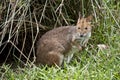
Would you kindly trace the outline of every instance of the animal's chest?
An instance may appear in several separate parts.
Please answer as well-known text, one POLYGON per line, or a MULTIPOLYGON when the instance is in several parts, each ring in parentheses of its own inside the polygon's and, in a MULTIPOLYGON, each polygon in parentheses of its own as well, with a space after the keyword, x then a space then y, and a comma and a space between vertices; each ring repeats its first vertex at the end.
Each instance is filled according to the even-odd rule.
POLYGON ((91 36, 91 32, 89 33, 84 37, 83 37, 78 40, 76 40, 78 44, 79 43, 81 46, 85 46, 91 36))
POLYGON ((75 41, 82 46, 84 46, 85 42, 86 42, 87 38, 82 38, 78 40, 75 41))

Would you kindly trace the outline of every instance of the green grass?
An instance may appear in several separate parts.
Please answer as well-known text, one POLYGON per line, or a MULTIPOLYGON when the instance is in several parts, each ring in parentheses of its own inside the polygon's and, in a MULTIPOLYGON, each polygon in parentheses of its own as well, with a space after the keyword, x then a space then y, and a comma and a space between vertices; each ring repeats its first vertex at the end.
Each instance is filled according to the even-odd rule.
MULTIPOLYGON (((39 79, 48 80, 120 80, 120 49, 119 51, 120 43, 120 39, 119 34, 113 34, 113 37, 117 36, 116 37, 114 43, 114 45, 110 45, 109 48, 109 49, 103 51, 99 50, 93 49, 83 51, 80 53, 76 53, 75 56, 72 60, 70 64, 65 64, 65 65, 64 69, 52 67, 38 67, 34 66, 31 68, 23 68, 9 69, 10 65, 6 65, 2 67, 0 73, 1 71, 2 76, 1 78, 5 79, 6 80, 25 80, 41 80, 39 79), (5 71, 2 72, 2 70, 3 70, 5 71)), ((112 39, 108 41, 112 42, 111 43, 113 42, 112 39)), ((87 48, 89 49, 89 47, 87 48)))
MULTIPOLYGON (((37 66, 21 68, 19 66, 16 68, 11 68, 11 65, 2 65, 0 68, 0 79, 3 80, 120 80, 120 20, 120 2, 118 1, 117 5, 113 4, 112 1, 115 1, 114 0, 102 0, 103 4, 102 8, 103 7, 104 8, 98 16, 93 21, 95 24, 92 31, 92 37, 91 37, 89 42, 87 48, 79 53, 80 52, 75 52, 75 54, 70 64, 64 64, 64 68, 63 69, 59 68, 43 66, 37 66), (103 44, 108 45, 108 49, 102 50, 101 50, 96 46, 99 44, 103 44), (99 17, 100 16, 102 17, 99 17)), ((97 14, 97 11, 96 12, 97 14)))
MULTIPOLYGON (((80 56, 77 56, 77 59, 76 58, 76 56, 75 56, 70 64, 65 64, 65 65, 64 69, 52 67, 38 67, 34 66, 31 68, 23 68, 9 69, 9 67, 8 65, 4 66, 4 73, 2 73, 3 77, 0 77, 7 80, 18 80, 16 79, 22 80, 26 80, 24 79, 31 80, 42 80, 40 79, 47 80, 120 80, 120 56, 116 50, 113 47, 105 51, 99 51, 93 54, 94 51, 92 50, 89 51, 89 54, 87 54, 87 51, 83 51, 80 56), (80 59, 80 61, 77 60, 79 57, 80 59)), ((77 52, 76 54, 78 54, 77 52)))
MULTIPOLYGON (((110 37, 108 43, 112 43, 111 44, 111 45, 109 44, 109 48, 106 50, 99 50, 96 46, 95 48, 87 47, 88 50, 85 50, 80 53, 75 53, 75 55, 70 64, 65 64, 65 65, 64 69, 52 67, 45 67, 47 66, 42 67, 38 66, 39 67, 34 66, 31 68, 25 67, 27 68, 19 68, 19 67, 15 69, 10 69, 10 65, 4 65, 0 72, 1 72, 2 76, 1 78, 3 78, 5 80, 39 80, 120 80, 120 49, 119 51, 120 45, 120 40, 119 33, 117 32, 114 34, 108 36, 110 37), (114 39, 114 45, 113 43, 112 36, 114 39), (1 71, 4 70, 3 72, 1 71)), ((91 44, 96 45, 98 44, 95 44, 91 43, 91 44)))

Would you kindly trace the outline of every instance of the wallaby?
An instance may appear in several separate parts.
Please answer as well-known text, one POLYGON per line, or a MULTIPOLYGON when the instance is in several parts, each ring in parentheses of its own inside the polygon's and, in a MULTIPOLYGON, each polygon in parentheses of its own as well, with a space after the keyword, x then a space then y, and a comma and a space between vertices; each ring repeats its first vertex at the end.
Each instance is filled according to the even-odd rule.
POLYGON ((92 18, 93 17, 89 16, 86 18, 79 18, 77 23, 76 26, 64 26, 53 29, 47 32, 38 40, 37 45, 37 50, 36 57, 37 55, 36 62, 39 64, 47 65, 46 64, 50 66, 54 65, 61 66, 64 60, 66 60, 68 64, 69 63, 73 55, 74 54, 69 54, 69 52, 72 48, 73 46, 77 46, 78 49, 81 49, 81 46, 83 46, 87 43, 89 38, 90 38, 91 34, 91 23, 90 23, 92 18))

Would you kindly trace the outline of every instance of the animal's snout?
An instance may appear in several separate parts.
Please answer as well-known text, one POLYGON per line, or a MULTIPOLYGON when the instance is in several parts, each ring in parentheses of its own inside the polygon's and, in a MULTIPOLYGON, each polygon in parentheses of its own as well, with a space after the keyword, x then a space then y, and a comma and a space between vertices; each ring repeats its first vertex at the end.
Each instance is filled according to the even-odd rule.
POLYGON ((81 34, 80 37, 83 37, 85 35, 81 34))

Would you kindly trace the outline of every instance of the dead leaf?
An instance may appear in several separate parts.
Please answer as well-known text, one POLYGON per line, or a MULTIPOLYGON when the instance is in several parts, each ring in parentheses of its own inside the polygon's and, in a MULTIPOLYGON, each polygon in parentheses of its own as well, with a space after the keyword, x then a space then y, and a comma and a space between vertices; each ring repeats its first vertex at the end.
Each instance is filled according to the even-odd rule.
POLYGON ((103 50, 108 49, 108 45, 103 44, 99 44, 97 45, 99 49, 103 50))

